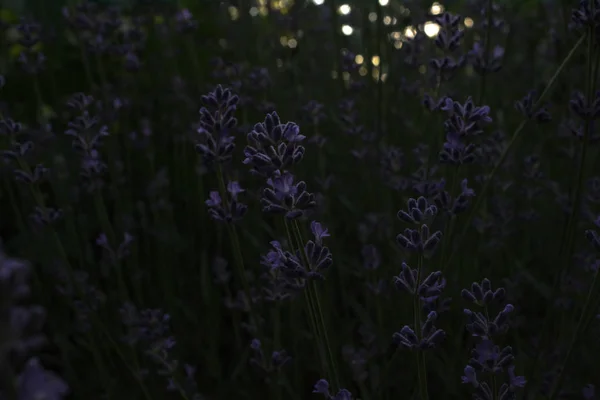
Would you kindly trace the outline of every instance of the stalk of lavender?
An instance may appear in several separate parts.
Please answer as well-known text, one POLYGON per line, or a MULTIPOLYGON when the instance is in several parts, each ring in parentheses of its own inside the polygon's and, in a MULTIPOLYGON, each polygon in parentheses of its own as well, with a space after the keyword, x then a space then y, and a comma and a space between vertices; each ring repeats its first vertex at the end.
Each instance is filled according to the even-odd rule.
POLYGON ((587 39, 586 90, 586 112, 580 114, 584 119, 584 133, 583 142, 581 146, 579 164, 577 170, 576 184, 573 192, 571 212, 568 219, 564 251, 565 265, 568 271, 571 264, 570 262, 574 244, 574 237, 579 217, 583 188, 583 184, 585 173, 585 164, 589 148, 589 143, 592 132, 592 125, 594 117, 592 112, 593 104, 595 99, 594 92, 596 81, 596 76, 594 72, 595 47, 597 22, 596 10, 597 0, 582 2, 580 8, 590 16, 583 21, 579 21, 578 26, 587 30, 587 39))
MULTIPOLYGON (((315 307, 314 299, 309 290, 303 290, 304 297, 308 311, 308 316, 309 324, 314 335, 317 339, 317 347, 322 367, 328 371, 328 375, 333 376, 333 374, 328 362, 327 350, 321 339, 323 337, 320 331, 320 322, 317 316, 317 311, 315 307)), ((294 252, 297 255, 301 248, 301 244, 298 244, 296 235, 292 233, 294 231, 287 220, 284 220, 284 224, 287 236, 288 242, 294 252)), ((288 279, 293 279, 293 286, 299 289, 304 289, 306 286, 306 282, 289 275, 288 279)))
MULTIPOLYGON (((118 241, 101 192, 104 182, 103 176, 107 167, 102 160, 100 151, 103 145, 103 141, 109 134, 107 126, 102 124, 98 116, 92 114, 91 109, 95 103, 95 98, 82 93, 77 93, 71 97, 67 103, 70 108, 79 114, 69 122, 65 135, 72 137, 72 149, 80 156, 81 168, 80 174, 88 191, 92 194, 95 209, 101 226, 110 246, 116 248, 118 241)), ((113 265, 116 271, 120 294, 124 302, 128 297, 128 289, 120 260, 113 265)))
MULTIPOLYGON (((579 165, 577 171, 576 185, 572 193, 573 200, 570 213, 563 231, 559 249, 559 258, 564 264, 564 269, 556 272, 551 294, 553 299, 560 288, 561 277, 565 271, 569 271, 571 267, 571 256, 574 245, 574 234, 580 214, 583 190, 584 169, 594 117, 594 90, 596 83, 596 73, 593 60, 595 51, 595 33, 599 17, 595 11, 598 4, 597 0, 592 1, 582 1, 578 9, 573 10, 572 18, 575 28, 583 32, 580 41, 587 37, 586 90, 586 97, 584 101, 581 96, 571 101, 571 107, 580 118, 584 119, 584 127, 583 142, 581 146, 579 165)), ((541 343, 545 344, 550 336, 550 326, 554 319, 554 315, 548 310, 544 318, 542 333, 545 340, 541 343)), ((533 369, 537 366, 541 352, 539 350, 531 368, 533 369)), ((596 53, 596 58, 600 57, 600 53, 596 53)), ((577 330, 581 329, 578 324, 577 330)))
MULTIPOLYGON (((330 374, 337 389, 341 389, 334 356, 330 342, 322 307, 318 288, 314 279, 309 284, 308 292, 314 306, 314 313, 316 317, 317 327, 320 331, 324 346, 328 359, 328 365, 330 369, 330 374)), ((324 253, 311 252, 307 251, 308 244, 306 247, 299 247, 304 258, 306 269, 311 271, 324 268, 324 264, 320 266, 321 262, 316 256, 322 256, 324 253)), ((326 229, 322 229, 319 224, 310 224, 318 244, 322 237, 329 236, 326 229)), ((299 223, 295 219, 294 224, 295 231, 299 246, 304 243, 299 223)), ((331 265, 331 259, 326 262, 331 265)))
MULTIPOLYGON (((460 50, 461 41, 464 35, 464 31, 459 29, 459 25, 462 19, 461 16, 446 12, 435 18, 436 23, 440 26, 440 31, 435 39, 435 45, 442 53, 444 57, 432 58, 429 62, 430 66, 435 72, 435 87, 432 99, 431 95, 425 94, 423 103, 431 111, 438 111, 445 103, 446 96, 439 97, 442 88, 442 84, 453 77, 457 71, 465 65, 465 56, 453 54, 460 50)), ((434 162, 431 158, 438 154, 434 151, 439 148, 441 135, 437 134, 433 134, 430 140, 430 149, 435 150, 430 152, 430 154, 427 165, 426 178, 428 177, 433 166, 434 162)), ((458 173, 457 168, 454 168, 454 175, 458 173)), ((454 187, 449 194, 454 195, 454 187)))
POLYGON ((226 186, 222 165, 230 161, 235 147, 234 137, 229 134, 237 124, 237 120, 234 116, 240 98, 229 90, 219 85, 213 91, 201 97, 204 105, 200 110, 201 117, 198 132, 200 139, 196 145, 196 149, 200 154, 207 165, 216 169, 219 191, 211 192, 210 199, 206 201, 213 219, 226 223, 228 234, 231 242, 236 269, 237 277, 242 285, 246 297, 249 303, 251 322, 255 329, 259 330, 259 320, 256 316, 252 302, 252 296, 245 269, 237 228, 233 223, 243 217, 248 207, 238 202, 237 195, 243 191, 237 182, 230 182, 226 186))
POLYGON ((465 289, 461 291, 461 296, 472 305, 480 308, 484 312, 467 309, 463 310, 469 321, 466 326, 468 332, 479 341, 471 353, 472 357, 465 368, 462 382, 473 386, 475 390, 474 399, 491 400, 515 399, 517 388, 522 388, 527 384, 524 377, 515 375, 514 357, 510 345, 500 349, 494 342, 495 338, 506 333, 509 329, 508 318, 515 308, 510 304, 505 304, 494 318, 490 318, 490 307, 500 305, 504 302, 505 294, 504 288, 492 289, 491 283, 487 278, 480 283, 474 282, 469 290, 465 289), (498 386, 498 377, 507 372, 508 376, 508 382, 498 386), (489 379, 489 384, 483 379, 489 379))
POLYGON ((407 325, 393 335, 394 341, 399 345, 405 348, 416 351, 416 358, 418 382, 418 388, 421 400, 428 400, 427 368, 424 350, 436 347, 445 338, 445 332, 440 329, 436 329, 434 324, 438 314, 434 311, 428 311, 427 319, 423 321, 421 315, 422 311, 427 310, 424 303, 433 303, 439 296, 445 286, 441 271, 433 272, 425 277, 424 259, 431 256, 439 244, 442 238, 441 230, 431 233, 427 223, 431 223, 437 214, 437 207, 427 201, 424 197, 409 199, 406 210, 400 210, 397 215, 400 220, 417 226, 417 229, 406 228, 402 234, 397 235, 397 242, 401 248, 417 255, 417 269, 412 269, 406 263, 402 263, 402 272, 393 279, 397 289, 413 294, 413 329, 407 325))
MULTIPOLYGON (((263 123, 258 123, 248 135, 249 144, 244 150, 245 158, 244 163, 253 166, 250 173, 267 178, 268 188, 264 188, 261 202, 264 213, 283 214, 289 243, 295 254, 284 255, 285 260, 294 260, 293 279, 299 278, 302 282, 301 289, 308 285, 305 292, 311 325, 320 344, 320 350, 323 364, 329 369, 330 378, 339 389, 339 380, 318 293, 314 280, 324 276, 317 271, 330 267, 332 261, 329 250, 321 246, 322 238, 330 235, 319 224, 313 221, 311 227, 316 242, 309 241, 306 245, 298 221, 308 211, 316 207, 315 196, 306 190, 306 183, 302 181, 296 183, 293 175, 284 169, 301 162, 306 149, 300 144, 306 137, 300 134, 299 126, 292 122, 283 124, 275 111, 267 115, 263 123)), ((281 247, 278 242, 274 246, 280 249, 279 255, 281 256, 281 247)))
POLYGON ((448 230, 442 243, 441 266, 441 271, 445 273, 447 251, 453 238, 452 234, 455 226, 457 214, 464 212, 469 204, 469 199, 475 195, 474 191, 468 188, 466 179, 460 183, 461 187, 460 193, 456 193, 459 182, 458 178, 459 168, 463 165, 468 165, 477 161, 477 157, 480 150, 477 141, 483 132, 483 125, 491 123, 490 110, 489 106, 476 106, 470 97, 463 103, 451 99, 447 97, 439 104, 439 109, 448 113, 448 118, 444 123, 444 128, 446 135, 446 140, 439 154, 439 164, 446 164, 454 167, 452 173, 450 192, 442 190, 437 196, 436 201, 439 207, 448 213, 446 224, 448 230))
MULTIPOLYGON (((450 265, 454 258, 458 253, 459 248, 464 242, 468 230, 471 226, 472 221, 483 202, 486 197, 487 192, 491 187, 494 178, 515 144, 520 137, 525 127, 531 119, 525 118, 517 127, 513 133, 510 140, 492 169, 486 178, 480 193, 471 210, 467 218, 464 222, 463 229, 458 237, 454 250, 450 255, 445 265, 450 265)), ((571 50, 556 70, 538 99, 531 108, 534 113, 541 108, 545 99, 549 94, 559 76, 574 56, 587 37, 587 34, 582 34, 571 50)))
MULTIPOLYGON (((423 352, 417 352, 417 367, 419 383, 419 389, 421 400, 428 400, 429 396, 428 394, 427 371, 425 356, 423 352)), ((420 294, 415 293, 413 301, 413 325, 416 329, 416 333, 417 337, 422 337, 421 319, 420 317, 421 303, 420 294)), ((417 273, 416 282, 421 282, 423 267, 423 258, 422 253, 418 255, 417 273)), ((421 226, 419 229, 419 235, 423 235, 423 230, 421 226)))

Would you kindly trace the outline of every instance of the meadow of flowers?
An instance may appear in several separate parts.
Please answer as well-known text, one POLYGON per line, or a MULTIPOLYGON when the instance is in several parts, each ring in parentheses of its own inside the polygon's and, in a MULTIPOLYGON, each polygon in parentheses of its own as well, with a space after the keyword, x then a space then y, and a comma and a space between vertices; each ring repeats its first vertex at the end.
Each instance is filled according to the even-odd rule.
POLYGON ((18 13, 5 7, 0 15, 0 400, 102 399, 271 400, 599 399, 600 381, 600 161, 598 120, 600 116, 600 0, 449 0, 445 3, 417 0, 202 0, 174 3, 147 0, 124 4, 37 1, 18 13))

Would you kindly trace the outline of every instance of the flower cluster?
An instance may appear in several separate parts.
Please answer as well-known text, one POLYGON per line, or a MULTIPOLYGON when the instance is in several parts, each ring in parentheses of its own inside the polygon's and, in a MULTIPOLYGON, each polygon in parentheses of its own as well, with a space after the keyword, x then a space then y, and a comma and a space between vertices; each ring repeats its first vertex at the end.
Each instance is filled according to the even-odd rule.
POLYGON ((440 162, 453 165, 472 164, 477 160, 477 156, 478 148, 476 143, 471 141, 483 132, 483 125, 491 122, 490 109, 488 106, 476 106, 470 97, 465 103, 461 103, 450 98, 446 98, 444 103, 440 109, 446 112, 448 117, 444 124, 446 136, 446 141, 440 154, 440 162))
POLYGON ((235 147, 235 137, 231 135, 237 124, 237 120, 234 116, 240 98, 230 90, 219 85, 212 92, 202 96, 201 100, 204 105, 199 111, 200 115, 199 126, 196 131, 198 135, 198 140, 196 144, 196 150, 202 157, 203 162, 210 166, 225 163, 231 160, 233 151, 235 147))
POLYGON ((525 386, 526 382, 525 378, 521 376, 515 376, 513 349, 509 346, 502 348, 494 344, 494 338, 505 334, 509 328, 508 322, 509 316, 515 309, 511 304, 507 304, 499 311, 495 317, 490 317, 489 310, 494 306, 502 304, 505 298, 505 288, 492 289, 491 283, 487 278, 480 283, 474 282, 470 289, 462 289, 461 296, 469 303, 484 311, 463 310, 468 319, 467 330, 473 336, 479 338, 479 342, 472 351, 470 360, 464 370, 463 383, 471 384, 475 389, 474 398, 483 400, 500 399, 515 399, 517 389, 525 386), (507 381, 498 386, 497 379, 502 374, 508 374, 507 381))
POLYGON ((306 149, 300 144, 306 137, 300 133, 299 126, 292 122, 282 123, 277 113, 274 112, 266 115, 264 122, 256 124, 253 129, 247 136, 248 144, 244 150, 244 164, 251 165, 251 173, 265 177, 270 177, 277 171, 281 172, 298 163, 302 160, 306 149))

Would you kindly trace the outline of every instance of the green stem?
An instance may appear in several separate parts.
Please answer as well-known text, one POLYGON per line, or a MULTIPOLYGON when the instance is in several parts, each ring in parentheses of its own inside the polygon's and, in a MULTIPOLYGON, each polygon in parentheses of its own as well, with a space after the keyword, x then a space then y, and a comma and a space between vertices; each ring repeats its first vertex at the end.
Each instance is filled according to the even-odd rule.
MULTIPOLYGON (((320 338, 323 342, 323 346, 326 351, 331 376, 330 377, 334 386, 334 391, 340 389, 340 382, 337 372, 335 360, 328 335, 318 289, 315 282, 312 281, 308 283, 307 288, 308 293, 312 300, 316 314, 315 317, 318 327, 321 332, 320 338)), ((312 269, 312 266, 304 248, 301 230, 297 219, 294 223, 294 231, 298 245, 298 249, 302 256, 306 267, 308 270, 312 269)))
MULTIPOLYGON (((567 218, 563 227, 561 240, 559 248, 559 260, 563 259, 565 250, 568 254, 572 253, 570 249, 572 245, 569 243, 573 234, 570 232, 573 230, 572 225, 572 221, 577 215, 575 212, 575 203, 574 201, 572 211, 567 218)), ((551 328, 553 320, 553 314, 548 309, 545 314, 541 332, 542 332, 546 340, 540 341, 539 349, 541 349, 550 337, 551 328)), ((562 271, 558 271, 555 275, 550 298, 554 298, 560 287, 562 271)), ((542 355, 542 351, 538 350, 529 370, 529 377, 533 374, 536 369, 542 355)), ((582 162, 584 157, 583 150, 588 146, 583 146, 580 163, 580 168, 582 168, 582 162)), ((530 386, 528 385, 525 389, 525 399, 527 396, 530 386)), ((586 120, 586 137, 588 134, 588 129, 589 127, 586 120)), ((578 177, 576 185, 579 185, 580 179, 578 172, 578 177)), ((568 269, 569 267, 568 257, 565 262, 568 269)), ((588 53, 590 50, 590 42, 588 39, 588 53)), ((574 194, 578 193, 580 189, 575 189, 574 194)), ((580 41, 587 36, 585 34, 580 41)), ((577 200, 578 204, 581 201, 577 200)))
MULTIPOLYGON (((579 163, 577 171, 576 185, 573 194, 573 199, 570 216, 568 220, 567 229, 566 251, 564 255, 565 269, 568 274, 571 264, 570 259, 574 244, 574 235, 579 217, 581 205, 583 182, 585 174, 585 164, 589 147, 589 141, 592 129, 592 117, 588 116, 585 121, 585 128, 583 141, 581 148, 579 163)), ((587 82, 586 99, 588 110, 591 106, 593 101, 594 89, 594 78, 593 74, 594 64, 593 60, 594 44, 594 32, 592 31, 588 34, 587 67, 587 82)))
MULTIPOLYGON (((503 151, 499 159, 486 179, 484 184, 472 207, 470 212, 464 224, 464 227, 457 241, 457 245, 451 254, 446 264, 450 264, 458 252, 459 247, 463 244, 467 232, 471 225, 472 220, 479 208, 482 204, 494 178, 510 152, 529 121, 526 117, 519 125, 514 132, 508 144, 503 151)), ((533 106, 533 110, 537 110, 549 93, 554 84, 563 70, 579 48, 583 43, 587 35, 582 35, 565 58, 548 83, 545 89, 533 106)))
MULTIPOLYGON (((417 364, 418 384, 419 392, 421 400, 428 400, 427 368, 426 367, 425 352, 421 349, 417 348, 416 351, 417 364)), ((413 302, 413 322, 416 335, 419 340, 422 340, 421 313, 421 298, 418 290, 415 290, 413 302)), ((418 289, 421 281, 423 266, 423 255, 419 254, 418 258, 417 275, 416 280, 418 289)))
MULTIPOLYGON (((447 220, 445 225, 444 236, 442 240, 442 248, 440 264, 441 264, 441 271, 443 274, 447 265, 445 261, 446 259, 448 247, 450 247, 450 243, 453 236, 452 234, 454 230, 456 219, 456 215, 450 215, 447 220)), ((458 174, 460 166, 455 167, 453 170, 451 186, 449 194, 453 200, 458 196, 456 193, 456 189, 458 185, 458 174)))
MULTIPOLYGON (((567 243, 564 256, 565 270, 567 274, 570 269, 570 260, 574 245, 574 233, 576 230, 581 204, 583 180, 585 167, 585 163, 592 126, 592 119, 589 115, 585 121, 585 127, 584 138, 581 151, 577 175, 576 185, 574 191, 574 198, 567 228, 567 243)), ((598 275, 597 270, 596 272, 574 334, 562 363, 559 375, 549 397, 550 400, 556 398, 561 387, 565 371, 572 355, 573 350, 587 324, 587 314, 591 305, 598 275)), ((589 28, 587 36, 588 41, 587 56, 586 101, 588 110, 592 103, 592 99, 594 92, 595 81, 594 70, 594 51, 595 25, 589 28)), ((592 14, 594 14, 595 2, 591 2, 592 14)))
MULTIPOLYGON (((497 400, 498 396, 498 392, 497 381, 495 373, 492 371, 491 381, 492 387, 492 400, 497 400)), ((488 321, 490 320, 488 307, 486 306, 484 310, 486 318, 488 321)))
MULTIPOLYGON (((117 249, 118 245, 115 233, 103 200, 100 192, 96 191, 94 194, 94 203, 99 220, 102 228, 107 237, 109 245, 111 249, 117 249)), ((117 259, 116 259, 113 266, 117 275, 119 289, 122 300, 126 300, 129 298, 128 291, 122 268, 122 263, 117 259)))
MULTIPOLYGON (((251 324, 255 327, 257 334, 261 331, 260 322, 255 313, 255 308, 252 303, 252 295, 249 283, 247 278, 238 234, 235 225, 231 224, 227 224, 227 229, 232 247, 237 276, 241 284, 248 302, 249 311, 251 320, 251 324)), ((227 208, 227 191, 225 183, 223 171, 221 165, 218 165, 217 170, 217 176, 220 194, 227 208)), ((259 339, 263 338, 259 335, 257 335, 259 339)))
MULTIPOLYGON (((325 354, 324 347, 320 338, 322 337, 319 331, 319 325, 314 304, 312 297, 308 289, 303 291, 305 297, 306 305, 308 309, 308 318, 312 333, 317 342, 317 348, 322 368, 328 370, 329 368, 325 354)), ((289 245, 293 252, 297 250, 301 252, 302 246, 301 242, 296 241, 297 236, 293 235, 288 222, 285 218, 284 222, 289 245)), ((329 372, 330 376, 331 372, 329 372)))
POLYGON ((558 376, 548 398, 550 400, 556 399, 565 377, 565 372, 573 354, 574 349, 589 325, 590 313, 592 317, 598 308, 598 301, 593 302, 594 294, 600 291, 600 280, 598 271, 596 271, 591 285, 580 317, 571 341, 560 366, 561 366, 558 376))

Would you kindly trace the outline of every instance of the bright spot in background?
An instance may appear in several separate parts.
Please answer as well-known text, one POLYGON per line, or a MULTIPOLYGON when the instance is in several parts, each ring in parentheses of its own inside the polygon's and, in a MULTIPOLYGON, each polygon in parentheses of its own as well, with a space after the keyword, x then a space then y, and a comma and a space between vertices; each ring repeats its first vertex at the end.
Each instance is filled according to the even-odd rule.
POLYGON ((404 32, 404 36, 407 38, 412 39, 416 36, 416 30, 411 26, 407 26, 404 32))
POLYGON ((440 3, 436 2, 434 2, 431 7, 430 9, 430 13, 433 15, 437 15, 441 14, 444 10, 444 8, 440 3))
POLYGON ((351 35, 353 32, 353 28, 349 25, 343 25, 341 31, 342 29, 342 33, 347 36, 351 35))
POLYGON ((389 4, 389 0, 379 0, 379 4, 382 6, 387 6, 389 4))
POLYGON ((439 32, 440 30, 440 26, 433 22, 429 21, 424 24, 424 31, 427 36, 431 38, 432 37, 436 36, 439 32))
POLYGON ((355 63, 359 65, 363 63, 364 61, 364 57, 362 55, 358 54, 355 57, 355 63))
POLYGON ((324 0, 312 0, 314 4, 318 5, 322 5, 324 2, 324 0))
POLYGON ((385 16, 383 20, 385 26, 386 25, 390 25, 392 22, 392 17, 388 16, 385 16))
POLYGON ((370 14, 369 12, 368 18, 370 22, 375 22, 377 19, 377 14, 375 12, 371 12, 370 14))
POLYGON ((237 8, 233 6, 230 6, 228 9, 230 16, 231 20, 237 20, 239 17, 239 12, 237 8))
POLYGON ((464 19, 464 23, 465 27, 469 28, 473 27, 474 22, 472 18, 467 17, 464 19))
POLYGON ((371 61, 374 66, 379 66, 380 62, 380 57, 376 55, 372 57, 371 61))
POLYGON ((294 38, 290 39, 287 43, 288 47, 291 48, 295 48, 297 47, 297 43, 296 39, 292 39, 294 38))
POLYGON ((259 12, 258 8, 254 7, 251 7, 249 11, 249 13, 252 17, 256 17, 259 13, 259 12))
POLYGON ((338 10, 340 14, 344 15, 348 15, 351 11, 351 7, 347 4, 344 4, 340 6, 338 10))

